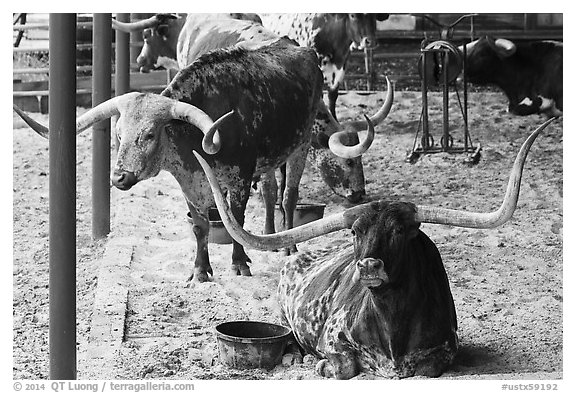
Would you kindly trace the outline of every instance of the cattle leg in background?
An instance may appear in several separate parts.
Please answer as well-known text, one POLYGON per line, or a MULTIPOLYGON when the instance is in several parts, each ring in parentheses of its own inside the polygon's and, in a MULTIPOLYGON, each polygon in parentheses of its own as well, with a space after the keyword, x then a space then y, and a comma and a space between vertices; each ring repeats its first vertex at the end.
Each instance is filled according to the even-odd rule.
POLYGON ((339 94, 339 90, 338 87, 334 87, 336 88, 329 88, 328 91, 328 95, 329 105, 328 105, 330 112, 335 119, 337 119, 336 111, 335 106, 336 108, 336 102, 338 98, 339 94))

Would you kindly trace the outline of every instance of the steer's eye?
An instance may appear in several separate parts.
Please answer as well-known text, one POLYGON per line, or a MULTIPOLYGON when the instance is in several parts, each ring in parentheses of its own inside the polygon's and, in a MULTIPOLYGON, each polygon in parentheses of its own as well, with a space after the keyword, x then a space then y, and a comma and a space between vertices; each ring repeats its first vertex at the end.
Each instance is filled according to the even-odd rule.
POLYGON ((147 141, 148 142, 153 140, 154 138, 154 134, 152 133, 148 133, 143 136, 143 141, 147 141))

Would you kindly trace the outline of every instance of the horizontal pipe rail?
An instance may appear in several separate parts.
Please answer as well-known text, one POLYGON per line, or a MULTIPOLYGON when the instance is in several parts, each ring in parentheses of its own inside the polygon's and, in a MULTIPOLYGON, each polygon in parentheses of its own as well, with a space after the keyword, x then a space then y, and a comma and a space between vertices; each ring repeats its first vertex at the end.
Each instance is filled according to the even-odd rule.
MULTIPOLYGON (((48 30, 49 28, 49 24, 47 23, 27 23, 23 25, 13 25, 13 29, 14 31, 23 30, 23 31, 28 30, 48 30)), ((77 22, 77 27, 81 27, 83 28, 87 27, 92 28, 92 22, 77 22)))

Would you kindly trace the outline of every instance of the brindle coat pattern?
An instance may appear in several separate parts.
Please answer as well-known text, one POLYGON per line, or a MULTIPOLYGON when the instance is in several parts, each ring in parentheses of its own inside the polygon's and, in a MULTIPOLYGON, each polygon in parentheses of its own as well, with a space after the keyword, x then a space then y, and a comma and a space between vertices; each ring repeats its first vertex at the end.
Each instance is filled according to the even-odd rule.
MULTIPOLYGON (((219 180, 228 191, 232 211, 238 222, 242 223, 253 177, 264 174, 288 161, 293 152, 310 144, 312 124, 321 98, 322 77, 316 63, 316 56, 312 50, 291 45, 282 40, 273 44, 256 50, 234 49, 213 51, 201 57, 179 73, 161 95, 168 98, 189 103, 201 109, 214 120, 234 109, 234 114, 219 127, 222 144, 221 150, 213 156, 204 154, 201 145, 203 134, 193 126, 182 121, 167 119, 166 114, 160 113, 154 95, 144 93, 122 111, 116 127, 122 131, 116 173, 127 171, 135 173, 138 181, 154 176, 161 170, 169 171, 177 180, 184 194, 189 207, 197 243, 197 250, 193 277, 200 281, 206 281, 212 272, 208 254, 208 209, 214 204, 208 183, 192 151, 201 152, 218 174, 219 180)), ((250 260, 241 245, 234 242, 232 258, 232 269, 236 274, 251 275, 247 264, 250 260)))
POLYGON ((415 375, 438 376, 449 366, 455 355, 458 346, 456 313, 446 274, 437 248, 427 236, 419 230, 419 224, 414 218, 415 208, 412 204, 373 202, 371 211, 358 218, 353 225, 354 246, 343 246, 341 250, 324 250, 300 255, 289 260, 281 271, 278 293, 283 317, 293 331, 298 344, 307 352, 321 358, 316 369, 323 376, 348 379, 363 371, 386 377, 407 377, 415 375))

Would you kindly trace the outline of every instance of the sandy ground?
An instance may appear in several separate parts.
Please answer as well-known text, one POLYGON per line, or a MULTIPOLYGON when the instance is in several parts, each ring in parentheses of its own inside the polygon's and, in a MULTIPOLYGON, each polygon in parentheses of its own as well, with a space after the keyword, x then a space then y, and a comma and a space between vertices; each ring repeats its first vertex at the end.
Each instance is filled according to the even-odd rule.
MULTIPOLYGON (((282 254, 249 250, 253 278, 230 276, 231 245, 210 245, 210 255, 215 274, 212 282, 187 287, 185 280, 191 271, 195 249, 185 217, 186 207, 176 181, 166 172, 125 192, 112 189, 112 232, 109 239, 123 242, 131 252, 126 320, 123 342, 108 370, 88 368, 87 353, 98 280, 98 266, 108 242, 91 240, 91 133, 87 132, 77 136, 77 195, 78 379, 308 379, 319 378, 314 372, 315 360, 307 356, 303 365, 279 366, 270 371, 240 371, 223 366, 219 361, 214 327, 221 322, 242 319, 279 322, 279 312, 275 296, 278 274, 286 258, 282 254)), ((451 379, 496 378, 563 378, 563 283, 562 279, 563 213, 563 120, 552 124, 534 143, 526 164, 517 211, 509 222, 494 230, 475 230, 424 224, 423 229, 439 247, 446 267, 457 310, 461 349, 452 368, 441 377, 451 379)), ((506 112, 506 101, 500 93, 473 93, 470 98, 470 126, 473 142, 483 145, 481 162, 471 167, 462 163, 466 155, 442 153, 424 156, 412 166, 403 160, 413 145, 421 107, 419 92, 398 92, 391 114, 377 129, 377 138, 364 159, 368 198, 408 200, 423 204, 486 212, 499 206, 514 157, 526 137, 544 120, 537 117, 510 117, 506 112)), ((13 262, 13 377, 17 379, 48 379, 48 142, 27 129, 15 116, 13 138, 14 237, 13 262)), ((347 206, 313 173, 307 170, 301 186, 301 201, 327 203, 326 214, 340 211, 347 206)), ((340 119, 358 118, 381 103, 383 94, 364 96, 349 92, 339 100, 340 119)), ((346 230, 301 244, 300 250, 349 245, 351 238, 346 230)), ((263 227, 263 206, 256 193, 250 200, 246 216, 246 228, 259 232, 263 227)), ((434 95, 430 108, 431 127, 436 140, 440 140, 441 118, 440 96, 434 95)), ((450 113, 455 145, 462 145, 462 121, 453 98, 450 113)), ((47 125, 47 116, 33 116, 47 125)))

